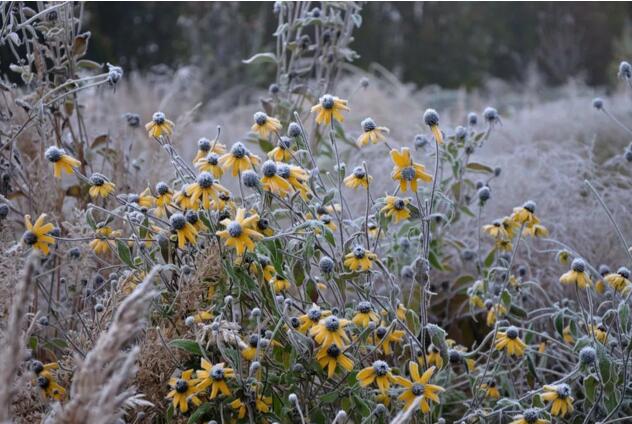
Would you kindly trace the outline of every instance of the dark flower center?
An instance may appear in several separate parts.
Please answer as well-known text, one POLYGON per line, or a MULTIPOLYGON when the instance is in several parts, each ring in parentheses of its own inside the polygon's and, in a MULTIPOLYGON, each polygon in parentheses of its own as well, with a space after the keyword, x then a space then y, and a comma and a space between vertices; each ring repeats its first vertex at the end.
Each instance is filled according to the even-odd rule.
POLYGON ((416 397, 419 396, 423 395, 424 391, 424 387, 422 384, 418 383, 414 383, 411 388, 411 391, 416 397))
POLYGON ((233 220, 228 226, 227 230, 230 236, 234 238, 236 238, 240 237, 242 233, 242 229, 241 225, 237 222, 233 220))
POLYGON ((175 384, 175 388, 176 392, 181 393, 185 393, 188 389, 188 384, 186 380, 182 379, 178 379, 175 384))

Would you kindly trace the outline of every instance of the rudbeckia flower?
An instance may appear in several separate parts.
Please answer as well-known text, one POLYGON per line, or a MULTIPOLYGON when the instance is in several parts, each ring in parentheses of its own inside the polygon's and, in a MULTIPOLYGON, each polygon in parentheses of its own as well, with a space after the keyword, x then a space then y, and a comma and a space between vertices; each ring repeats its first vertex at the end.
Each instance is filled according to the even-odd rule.
POLYGON ((484 232, 495 239, 499 239, 506 240, 510 238, 510 237, 501 220, 495 220, 490 224, 484 225, 482 228, 483 232, 484 232))
POLYGON ((185 216, 181 213, 174 213, 169 219, 171 229, 177 234, 178 248, 183 250, 187 242, 191 244, 191 245, 195 245, 197 236, 197 231, 192 224, 188 222, 185 216))
POLYGON ((289 289, 290 285, 289 281, 283 277, 277 274, 270 282, 270 284, 276 294, 282 293, 283 292, 289 289))
POLYGON ((297 166, 284 164, 277 164, 277 175, 278 175, 288 181, 295 190, 299 191, 300 195, 303 200, 307 200, 311 191, 307 185, 307 182, 309 178, 308 173, 303 169, 297 166))
POLYGON ((390 387, 390 384, 397 381, 391 372, 390 368, 386 362, 381 360, 375 360, 372 365, 361 370, 357 375, 357 379, 362 387, 367 387, 375 382, 379 390, 382 394, 386 393, 390 387))
POLYGON ((366 174, 364 167, 360 166, 355 167, 351 175, 347 176, 343 181, 346 186, 350 188, 355 189, 360 186, 368 189, 368 186, 372 180, 371 176, 366 174))
POLYGON ((599 324, 597 325, 591 325, 588 330, 589 335, 590 334, 594 334, 595 339, 604 345, 607 341, 608 337, 607 329, 603 324, 599 324))
POLYGON ((218 198, 211 203, 211 208, 217 211, 228 211, 232 213, 236 208, 235 202, 232 199, 231 193, 227 191, 228 192, 221 192, 218 194, 218 198))
POLYGON ((92 198, 96 198, 100 197, 105 198, 113 192, 115 188, 114 184, 107 180, 107 178, 101 174, 97 173, 93 173, 90 178, 90 182, 91 186, 89 190, 89 194, 92 198))
POLYGON ((399 303, 396 311, 396 315, 399 320, 403 322, 405 322, 408 309, 401 303, 399 303))
POLYGON ((167 184, 163 182, 156 183, 155 189, 157 196, 155 199, 156 206, 160 208, 164 208, 171 203, 173 197, 173 193, 167 184))
POLYGON ((219 179, 223 174, 223 170, 219 163, 220 158, 217 153, 209 153, 208 155, 204 156, 196 161, 195 164, 196 168, 201 172, 207 172, 212 174, 214 178, 219 179))
POLYGON ((401 344, 404 339, 405 333, 403 330, 397 330, 391 329, 389 332, 389 328, 383 324, 377 328, 376 328, 372 336, 372 341, 375 346, 379 346, 384 354, 385 355, 390 355, 394 352, 393 349, 393 344, 401 344))
POLYGON ((547 424, 550 422, 547 420, 539 418, 540 412, 537 408, 531 408, 526 410, 520 415, 514 417, 510 424, 547 424))
POLYGON ((270 133, 278 133, 282 129, 282 125, 278 119, 270 117, 264 112, 256 112, 253 117, 254 123, 251 128, 252 131, 258 134, 260 138, 265 139, 269 137, 270 133))
POLYGON ((315 120, 317 124, 330 124, 334 120, 340 122, 344 122, 344 117, 341 112, 344 111, 349 111, 347 100, 340 99, 329 94, 326 94, 319 99, 319 103, 311 108, 311 112, 316 114, 315 120))
POLYGON ((242 356, 245 360, 249 361, 253 361, 256 357, 257 349, 259 345, 259 336, 253 333, 249 338, 247 343, 245 347, 241 349, 242 356))
POLYGON ((523 233, 524 236, 532 237, 536 238, 541 237, 545 237, 549 235, 549 232, 547 228, 542 225, 538 224, 532 225, 534 226, 524 228, 523 233))
POLYGON ((560 283, 567 285, 577 285, 577 288, 584 289, 592 285, 590 277, 585 270, 585 263, 581 258, 577 258, 573 260, 571 266, 571 270, 563 274, 559 279, 560 283))
POLYGON ((311 328, 309 334, 313 336, 316 342, 324 348, 328 347, 334 343, 339 346, 344 346, 345 342, 349 343, 349 339, 345 332, 344 328, 348 325, 349 321, 345 319, 340 319, 332 315, 322 319, 321 319, 319 323, 311 328))
MULTIPOLYGON (((255 409, 259 412, 264 414, 268 413, 272 404, 272 398, 268 396, 258 395, 255 400, 255 409)), ((247 412, 247 406, 243 401, 239 399, 234 399, 230 404, 231 407, 237 411, 238 419, 242 419, 246 416, 247 412)))
POLYGON ((180 191, 176 192, 173 198, 174 203, 180 208, 184 210, 189 209, 195 209, 197 205, 192 200, 191 195, 189 191, 190 189, 190 185, 184 185, 180 191))
POLYGON ((107 226, 102 226, 96 230, 95 240, 94 238, 89 244, 89 247, 93 250, 95 254, 100 255, 106 254, 112 249, 115 238, 121 235, 121 231, 113 231, 111 227, 107 226))
POLYGON ((511 356, 515 356, 519 357, 523 356, 526 348, 526 344, 519 338, 519 331, 515 326, 511 326, 504 332, 499 331, 497 335, 496 346, 495 345, 496 350, 504 350, 511 356))
POLYGON ((192 378, 193 370, 189 369, 190 370, 183 371, 180 378, 171 378, 169 381, 169 386, 173 389, 167 394, 167 398, 172 399, 172 404, 175 410, 179 409, 181 413, 186 413, 189 408, 188 402, 191 401, 196 407, 202 403, 197 394, 200 390, 196 389, 196 384, 201 380, 192 378))
POLYGON ((285 162, 289 161, 292 157, 292 152, 291 148, 292 142, 290 138, 282 136, 277 143, 276 147, 267 154, 270 159, 277 162, 285 162))
POLYGON ((285 179, 278 175, 278 168, 276 162, 269 160, 262 164, 262 174, 261 181, 264 190, 280 195, 284 195, 293 192, 292 185, 285 179))
POLYGON ((406 192, 410 186, 411 191, 416 192, 417 190, 417 180, 421 180, 425 182, 432 182, 432 176, 425 172, 425 168, 423 165, 413 162, 408 148, 404 147, 399 151, 393 149, 390 153, 392 160, 395 165, 391 175, 392 179, 400 182, 400 189, 402 192, 406 192))
POLYGON ((627 293, 631 289, 632 283, 630 280, 630 272, 628 268, 624 267, 620 267, 616 273, 610 273, 605 276, 604 281, 609 285, 616 291, 620 293, 627 293))
POLYGON ((197 164, 198 161, 207 157, 211 153, 219 155, 224 154, 226 150, 226 146, 218 142, 212 142, 206 138, 200 138, 198 141, 198 149, 196 155, 193 160, 193 164, 197 164))
POLYGON ((571 395, 571 388, 566 384, 560 384, 558 385, 547 385, 543 386, 544 393, 541 396, 542 400, 551 402, 551 415, 564 417, 573 412, 573 403, 574 399, 571 395))
POLYGON ((406 409, 410 408, 413 403, 418 401, 421 412, 425 414, 430 411, 429 401, 440 403, 438 393, 443 392, 445 389, 437 385, 434 385, 429 383, 436 369, 435 367, 431 367, 422 374, 419 374, 419 367, 417 363, 411 361, 409 364, 409 369, 411 381, 401 376, 396 378, 397 384, 403 386, 405 390, 400 394, 399 399, 403 401, 406 409))
POLYGON ((565 326, 563 329, 563 338, 564 342, 570 345, 574 345, 575 343, 574 337, 573 337, 570 326, 565 326))
POLYGON ((369 270, 372 266, 373 262, 377 259, 377 255, 367 250, 361 246, 356 246, 353 251, 345 256, 344 265, 353 271, 365 271, 369 270))
POLYGON ((210 386, 211 390, 209 397, 210 400, 215 399, 219 393, 228 396, 232 393, 226 383, 226 379, 235 377, 233 369, 224 367, 224 363, 219 363, 214 365, 205 359, 201 357, 201 364, 202 370, 198 370, 196 373, 200 380, 196 387, 196 390, 201 391, 210 386))
POLYGON ((43 254, 48 255, 49 251, 49 245, 55 244, 55 239, 49 235, 54 229, 54 225, 51 223, 45 223, 47 216, 46 214, 41 214, 36 221, 35 224, 32 224, 30 215, 25 215, 24 219, 26 230, 22 238, 23 243, 28 246, 36 249, 42 252, 43 254))
POLYGON ((347 356, 345 354, 338 345, 334 343, 325 348, 324 346, 317 352, 316 359, 321 367, 328 370, 327 371, 328 378, 333 378, 338 365, 348 372, 352 371, 353 367, 353 361, 347 356))
POLYGON ((365 146, 371 143, 375 144, 380 141, 385 139, 385 135, 389 133, 389 129, 385 127, 378 127, 375 122, 372 118, 367 118, 361 122, 361 125, 363 132, 358 138, 356 142, 359 147, 365 146))
POLYGON ((369 222, 367 226, 369 236, 372 238, 375 238, 379 232, 379 228, 375 222, 369 222))
POLYGON ((74 169, 82 166, 80 161, 65 153, 64 149, 57 148, 56 146, 51 146, 45 151, 45 156, 47 160, 53 163, 54 177, 61 178, 62 171, 68 174, 72 174, 74 169))
POLYGON ((36 379, 36 383, 45 397, 48 398, 60 401, 64 398, 66 392, 64 388, 57 383, 53 375, 47 370, 42 370, 38 375, 36 379))
POLYGON ((246 212, 244 208, 239 208, 236 213, 235 220, 225 219, 220 222, 227 230, 219 231, 216 234, 227 241, 225 241, 226 246, 234 248, 238 256, 242 256, 247 251, 254 251, 255 247, 253 239, 259 240, 264 237, 254 229, 255 225, 259 217, 256 213, 246 218, 246 212))
POLYGON ((274 231, 270 226, 268 219, 260 217, 257 221, 255 225, 256 230, 263 235, 267 237, 273 236, 274 232, 274 231))
POLYGON ((253 261, 249 268, 252 273, 259 276, 259 269, 257 263, 261 267, 262 271, 263 281, 269 282, 274 276, 276 271, 273 265, 271 264, 270 259, 264 256, 258 256, 258 262, 253 261))
POLYGON ((155 200, 149 188, 147 188, 140 194, 127 194, 127 203, 136 203, 139 207, 143 207, 148 209, 154 206, 155 200))
POLYGON ((196 211, 192 210, 187 210, 184 214, 187 221, 189 223, 195 228, 198 232, 204 229, 204 224, 200 218, 199 215, 196 211))
POLYGON ((145 128, 148 133, 149 137, 155 138, 159 138, 163 136, 163 135, 170 136, 173 134, 174 127, 174 123, 166 118, 164 112, 155 112, 152 117, 152 121, 151 121, 145 125, 145 128))
POLYGON ((331 311, 326 310, 322 310, 319 305, 313 304, 312 305, 305 314, 298 317, 299 322, 299 326, 297 330, 302 333, 306 333, 314 326, 318 324, 321 319, 327 317, 331 315, 331 311))
POLYGON ((481 390, 485 391, 485 396, 488 398, 496 400, 500 398, 500 393, 496 383, 493 379, 488 382, 481 385, 481 390))
POLYGON ((496 318, 504 317, 507 313, 507 308, 503 305, 499 303, 495 305, 490 301, 488 300, 485 305, 488 311, 486 318, 486 323, 488 327, 493 327, 498 319, 496 318))
MULTIPOLYGON (((427 353, 425 356, 426 365, 431 366, 436 366, 439 370, 444 366, 444 361, 440 351, 434 344, 430 344, 427 349, 427 353)), ((423 354, 421 357, 422 361, 424 360, 423 354)))
POLYGON ((427 109, 424 113, 423 117, 425 124, 429 126, 432 133, 435 139, 438 144, 443 144, 443 135, 439 127, 439 116, 435 109, 427 109))
POLYGON ((196 182, 191 184, 188 189, 191 196, 191 201, 196 204, 201 198, 203 209, 209 209, 211 200, 217 201, 219 192, 223 192, 227 194, 228 190, 217 182, 209 172, 202 172, 196 177, 196 182))
POLYGON ((409 205, 410 201, 409 199, 405 199, 394 196, 387 195, 385 199, 385 206, 379 212, 384 213, 387 218, 394 218, 395 223, 408 219, 411 215, 411 213, 407 206, 409 205))
POLYGON ((356 314, 353 316, 352 321, 356 326, 364 328, 368 327, 369 323, 372 322, 377 323, 380 319, 379 315, 375 312, 373 307, 371 303, 367 301, 359 302, 356 308, 356 314))
POLYGON ((236 142, 231 148, 230 152, 225 153, 219 158, 219 162, 224 170, 231 169, 232 171, 232 176, 237 176, 241 172, 247 170, 260 163, 260 158, 248 151, 246 148, 241 142, 236 142))
POLYGON ((519 225, 523 225, 527 227, 532 227, 540 222, 535 214, 535 210, 536 206, 534 201, 527 201, 520 207, 514 208, 514 211, 511 217, 513 221, 519 225))

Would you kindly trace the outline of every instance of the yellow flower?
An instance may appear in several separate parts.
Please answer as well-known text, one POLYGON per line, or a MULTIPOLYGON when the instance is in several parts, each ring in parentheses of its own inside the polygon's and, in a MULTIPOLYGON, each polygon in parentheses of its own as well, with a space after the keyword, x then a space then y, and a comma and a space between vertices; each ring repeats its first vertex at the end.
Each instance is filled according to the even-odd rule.
POLYGON ((513 220, 511 216, 506 216, 502 218, 501 222, 504 229, 508 235, 509 240, 515 236, 515 232, 519 227, 519 225, 513 220))
POLYGON ((435 139, 438 144, 443 144, 443 135, 439 127, 439 116, 435 109, 427 109, 424 113, 423 117, 425 124, 429 126, 432 133, 435 139))
MULTIPOLYGON (((262 270, 263 281, 269 282, 274 276, 276 271, 274 267, 270 262, 270 259, 264 256, 258 256, 258 263, 262 270)), ((259 276, 259 268, 254 260, 249 269, 252 273, 259 276)))
POLYGON ((632 286, 632 282, 630 280, 630 271, 625 267, 620 267, 616 273, 609 273, 604 277, 604 281, 616 291, 623 294, 627 294, 632 286))
POLYGON ((341 122, 345 121, 341 111, 349 111, 347 100, 340 99, 329 94, 326 94, 319 99, 319 103, 311 108, 311 112, 316 114, 315 120, 317 124, 330 124, 334 120, 341 122))
POLYGON ((278 165, 273 161, 268 159, 262 166, 262 171, 263 175, 261 181, 264 190, 280 195, 284 195, 294 191, 292 186, 289 181, 281 177, 278 173, 278 165))
POLYGON ((595 339, 604 345, 607 341, 608 337, 607 328, 602 324, 598 324, 600 325, 591 325, 588 330, 589 335, 594 333, 594 335, 595 339))
POLYGON ((519 225, 524 225, 528 228, 540 223, 539 219, 535 216, 535 202, 531 201, 527 201, 520 207, 515 208, 511 217, 513 221, 519 225))
POLYGON ((196 182, 191 184, 188 189, 191 196, 191 202, 197 203, 202 200, 203 209, 210 209, 211 198, 215 203, 218 199, 218 194, 222 192, 227 194, 228 190, 217 182, 209 172, 202 172, 197 177, 196 182))
POLYGON ((393 344, 401 344, 404 339, 405 333, 403 330, 397 330, 391 329, 389 332, 389 328, 383 323, 380 327, 376 328, 372 337, 372 341, 375 346, 380 346, 382 351, 386 355, 390 355, 394 353, 393 348, 393 344))
POLYGON ((363 132, 358 138, 356 142, 358 147, 366 146, 370 143, 376 144, 380 141, 385 139, 385 136, 389 133, 389 129, 385 127, 377 127, 373 119, 371 118, 367 118, 361 122, 361 125, 363 132))
POLYGON ((372 266, 373 262, 377 259, 377 255, 365 249, 361 246, 356 246, 353 251, 345 256, 344 265, 353 271, 365 271, 369 270, 372 266))
POLYGON ((469 301, 473 308, 483 308, 484 306, 484 301, 482 297, 475 293, 471 293, 469 297, 469 301))
POLYGON ((199 323, 206 321, 212 320, 213 319, 213 315, 211 312, 207 311, 201 311, 193 315, 194 322, 199 323))
POLYGON ((369 236, 372 238, 378 237, 377 236, 379 232, 379 228, 376 223, 372 222, 369 222, 367 226, 369 236))
POLYGON ((163 182, 156 183, 155 189, 157 196, 155 199, 156 206, 159 208, 166 208, 166 206, 170 205, 173 197, 173 193, 167 184, 163 182))
POLYGON ((495 345, 496 350, 504 350, 511 356, 515 356, 519 357, 523 356, 526 348, 526 344, 519 338, 519 331, 515 326, 511 326, 504 332, 499 331, 497 335, 496 346, 495 345))
POLYGON ((107 226, 100 227, 96 231, 96 238, 89 242, 89 247, 93 250, 95 254, 99 255, 106 254, 113 246, 115 238, 121 235, 121 231, 113 231, 111 227, 107 226))
POLYGON ((361 186, 367 189, 372 180, 372 176, 366 174, 364 167, 360 166, 354 168, 353 173, 342 180, 346 186, 350 188, 355 189, 361 186))
POLYGON ((487 233, 487 234, 495 239, 499 239, 506 240, 510 238, 510 237, 501 220, 493 220, 492 224, 484 225, 482 228, 483 232, 487 233))
POLYGON ((500 398, 500 393, 496 383, 494 380, 490 380, 489 383, 486 383, 481 385, 481 389, 485 392, 485 396, 488 398, 496 400, 500 398))
POLYGON ((399 399, 403 401, 406 409, 410 408, 412 404, 418 400, 421 411, 425 414, 430 411, 429 401, 440 403, 438 393, 443 392, 445 389, 439 386, 435 385, 429 383, 436 369, 435 367, 431 367, 422 374, 419 374, 419 367, 417 363, 411 361, 409 364, 409 369, 411 381, 401 376, 396 378, 397 384, 403 386, 405 390, 400 394, 399 399))
POLYGON ((514 416, 510 424, 547 424, 550 422, 547 420, 539 418, 540 411, 535 408, 531 408, 526 410, 520 415, 514 416))
POLYGON ((89 190, 89 194, 92 198, 96 198, 100 197, 105 198, 111 194, 115 190, 115 185, 109 181, 102 175, 98 173, 93 173, 90 178, 90 182, 91 186, 89 190))
POLYGON ((353 316, 352 321, 356 326, 365 328, 368 327, 369 323, 372 322, 376 323, 380 321, 379 315, 375 312, 373 307, 371 303, 367 301, 359 302, 356 308, 356 314, 353 316))
MULTIPOLYGON (((430 344, 427 349, 427 353, 425 357, 425 360, 428 366, 435 366, 440 369, 443 367, 444 363, 443 357, 441 355, 440 351, 437 347, 432 344, 430 344)), ((422 355, 421 359, 424 359, 422 355)), ((423 365, 423 360, 422 362, 423 365)))
POLYGON ((258 134, 260 138, 265 139, 269 137, 270 133, 277 133, 283 128, 279 120, 275 118, 267 116, 264 112, 258 112, 253 115, 254 123, 251 128, 252 131, 258 134))
POLYGON ((45 151, 45 156, 47 160, 53 163, 54 177, 61 178, 62 171, 68 174, 72 174, 75 168, 79 168, 81 165, 80 161, 65 153, 64 149, 57 148, 56 146, 51 146, 45 151))
POLYGON ((312 306, 307 310, 306 314, 302 315, 298 317, 299 322, 299 326, 297 330, 302 333, 307 333, 313 326, 317 325, 322 318, 325 318, 331 315, 331 311, 327 310, 322 310, 317 304, 312 304, 312 306))
POLYGON ((288 280, 277 274, 270 282, 270 284, 272 287, 275 293, 278 294, 287 290, 290 286, 290 284, 288 280))
POLYGON ((57 383, 53 375, 47 370, 43 370, 37 375, 36 382, 37 386, 41 389, 42 394, 47 398, 55 399, 59 401, 64 398, 66 392, 64 388, 57 383))
POLYGON ((210 400, 215 399, 220 392, 225 396, 229 396, 231 392, 226 382, 226 378, 234 378, 234 373, 233 369, 224 367, 224 363, 219 363, 214 365, 205 359, 201 357, 201 364, 202 370, 197 370, 197 375, 200 380, 196 387, 197 391, 201 391, 210 386, 211 390, 209 397, 210 400))
POLYGON ((403 322, 407 321, 406 320, 407 308, 401 303, 399 303, 397 308, 396 315, 399 320, 403 322))
POLYGON ((241 349, 242 357, 248 361, 252 361, 256 358, 257 350, 259 346, 259 336, 253 333, 250 337, 245 347, 241 349))
POLYGON ((260 158, 248 151, 246 148, 241 142, 237 142, 232 146, 230 151, 222 155, 219 159, 219 163, 224 170, 231 169, 232 171, 232 176, 236 176, 241 172, 247 170, 260 163, 260 158))
POLYGON ((200 379, 193 379, 192 376, 193 370, 190 369, 182 372, 181 378, 171 378, 169 381, 169 386, 173 389, 167 394, 167 398, 172 399, 172 404, 175 410, 179 409, 181 413, 186 413, 189 408, 188 401, 190 401, 196 406, 200 405, 201 401, 197 395, 199 391, 196 386, 200 379))
POLYGON ((393 217, 396 223, 407 219, 411 216, 411 212, 407 207, 411 200, 388 195, 387 195, 385 199, 385 206, 379 212, 384 213, 387 218, 393 217))
MULTIPOLYGON (((255 402, 255 409, 259 412, 264 414, 268 413, 272 404, 272 398, 268 396, 257 395, 255 402)), ((239 399, 234 399, 230 404, 231 407, 237 411, 237 415, 240 420, 246 416, 247 412, 247 408, 246 404, 239 399)), ((261 422, 266 422, 265 420, 261 422)))
POLYGON ((495 248, 500 251, 507 252, 511 252, 513 248, 512 245, 511 241, 502 239, 496 239, 495 244, 495 248))
POLYGON ((566 384, 561 384, 559 385, 547 385, 543 386, 544 393, 541 396, 542 400, 551 402, 551 415, 556 416, 560 415, 563 417, 573 412, 573 403, 574 399, 571 395, 571 388, 566 384))
POLYGON ((282 136, 277 143, 276 147, 267 153, 268 157, 272 160, 278 162, 288 162, 292 157, 292 149, 291 151, 292 142, 290 138, 282 136))
POLYGON ((277 175, 288 181, 293 188, 299 192, 302 199, 307 200, 311 191, 307 185, 307 182, 309 178, 308 173, 303 169, 297 166, 280 163, 277 166, 277 175))
POLYGON ((394 166, 391 176, 393 180, 400 182, 400 191, 406 192, 410 186, 410 191, 417 192, 417 180, 421 180, 425 182, 432 182, 432 176, 425 172, 425 168, 423 165, 413 162, 408 148, 404 147, 399 151, 393 149, 390 153, 394 166))
POLYGON ((592 282, 589 275, 585 270, 585 263, 581 258, 577 258, 573 260, 571 266, 571 270, 563 274, 559 279, 560 283, 567 285, 577 285, 577 288, 584 289, 592 285, 592 282))
POLYGON ((189 191, 190 189, 190 185, 184 185, 181 190, 175 193, 173 200, 176 205, 182 209, 186 210, 187 209, 196 209, 197 205, 192 200, 191 195, 189 191))
POLYGON ((198 150, 192 162, 195 164, 201 159, 205 159, 209 154, 213 153, 217 155, 225 154, 226 150, 226 146, 216 141, 212 142, 206 138, 200 138, 198 141, 198 150))
POLYGON ((549 232, 547 228, 542 225, 538 224, 532 225, 534 226, 524 228, 523 233, 524 236, 537 238, 538 237, 545 237, 549 235, 549 232))
POLYGON ((345 354, 337 344, 333 343, 327 347, 323 347, 316 353, 316 359, 321 367, 327 370, 328 378, 333 378, 337 367, 339 365, 348 372, 352 371, 354 365, 352 360, 347 356, 345 354))
POLYGON ((138 206, 143 207, 148 209, 154 206, 155 200, 149 188, 147 188, 140 194, 127 194, 127 203, 136 203, 138 206))
POLYGON ((193 225, 187 221, 186 217, 181 213, 174 213, 169 220, 172 231, 176 233, 178 244, 178 249, 184 249, 187 242, 194 246, 196 242, 197 231, 193 225))
POLYGON ((54 230, 54 225, 51 223, 45 223, 47 216, 46 214, 41 214, 36 221, 35 224, 32 224, 30 215, 25 215, 24 218, 26 230, 22 238, 23 243, 40 251, 45 255, 48 255, 49 251, 49 245, 55 244, 55 239, 48 234, 54 230))
POLYGON ((174 123, 166 118, 164 113, 160 112, 155 112, 153 116, 151 121, 145 125, 145 128, 148 133, 149 137, 158 138, 162 137, 163 135, 170 136, 173 134, 174 127, 174 123))
POLYGON ((314 337, 315 341, 325 349, 334 343, 339 346, 344 346, 345 342, 349 343, 349 339, 345 332, 344 328, 349 324, 349 321, 345 319, 340 319, 332 315, 320 320, 318 324, 313 326, 308 333, 314 337))
POLYGON ((226 192, 220 191, 218 195, 217 199, 213 200, 211 204, 211 208, 217 211, 222 211, 227 210, 232 213, 236 208, 235 202, 232 200, 231 193, 227 191, 226 192))
POLYGON ((565 343, 572 345, 574 345, 575 341, 573 335, 572 335, 570 326, 565 326, 563 329, 563 339, 565 343))
POLYGON ((252 239, 259 240, 264 237, 254 228, 259 217, 256 213, 246 218, 245 213, 245 209, 239 208, 236 213, 235 220, 225 219, 220 222, 227 230, 219 231, 215 234, 226 240, 226 246, 234 248, 238 256, 242 256, 247 251, 254 251, 255 245, 252 239))
POLYGON ((223 170, 219 163, 220 157, 215 153, 209 153, 209 154, 199 159, 195 163, 195 167, 201 172, 207 172, 213 175, 214 178, 219 179, 223 174, 223 170))
POLYGON ((372 365, 361 370, 357 375, 357 379, 362 387, 367 387, 375 382, 379 390, 382 394, 386 394, 386 393, 390 387, 390 384, 396 382, 395 378, 392 374, 390 368, 386 362, 381 360, 375 360, 372 365))
POLYGON ((495 305, 490 301, 488 301, 485 306, 486 306, 488 310, 486 318, 486 324, 490 327, 494 326, 498 318, 505 316, 507 313, 507 308, 503 305, 499 303, 495 305))

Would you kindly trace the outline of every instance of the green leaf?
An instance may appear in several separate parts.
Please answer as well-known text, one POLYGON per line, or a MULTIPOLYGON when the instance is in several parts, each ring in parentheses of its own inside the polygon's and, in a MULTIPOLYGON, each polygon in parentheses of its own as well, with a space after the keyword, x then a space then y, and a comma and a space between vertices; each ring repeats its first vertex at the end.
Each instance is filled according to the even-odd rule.
POLYGON ((120 240, 116 240, 117 250, 118 255, 120 258, 122 262, 131 267, 133 267, 133 264, 131 251, 128 245, 124 242, 120 240))
POLYGON ((584 390, 586 398, 592 403, 594 403, 597 389, 598 385, 598 379, 592 374, 585 378, 584 378, 583 382, 584 390))
POLYGON ((474 162, 471 162, 466 165, 467 169, 474 172, 492 173, 494 172, 492 168, 486 165, 474 162))
POLYGON ((554 319, 554 323, 556 330, 561 337, 563 337, 564 321, 564 310, 561 310, 555 314, 554 319))
POLYGON ((630 308, 628 304, 624 301, 621 301, 621 302, 618 307, 618 310, 619 318, 623 332, 627 333, 630 320, 630 308))
POLYGON ((509 313, 519 318, 527 318, 528 314, 525 310, 515 305, 511 305, 510 310, 509 308, 509 313))
POLYGON ((366 401, 365 401, 357 395, 353 393, 352 398, 355 405, 358 409, 360 415, 364 417, 369 415, 371 412, 371 410, 366 401))
POLYGON ((274 148, 273 144, 268 140, 262 139, 260 139, 258 140, 260 147, 264 153, 268 153, 270 151, 274 148))
POLYGON ((512 297, 508 290, 506 288, 502 293, 500 297, 502 303, 505 307, 509 308, 511 305, 512 297))
POLYGON ((93 217, 92 215, 93 213, 93 209, 91 208, 86 211, 86 221, 93 231, 96 231, 97 227, 93 217))
POLYGON ((443 265, 441 263, 434 252, 431 249, 429 252, 429 261, 432 267, 440 271, 443 271, 444 269, 443 265))
POLYGON ((210 411, 214 409, 214 405, 208 402, 203 404, 195 410, 195 412, 190 416, 188 422, 187 420, 187 424, 194 424, 200 422, 204 416, 205 415, 210 411))
POLYGON ((427 324, 426 329, 430 337, 432 344, 436 346, 440 351, 441 355, 443 359, 446 364, 449 360, 448 355, 448 349, 446 341, 446 332, 440 327, 434 324, 427 324))
POLYGON ((248 59, 242 61, 242 63, 247 64, 270 63, 277 63, 277 59, 275 54, 270 52, 265 52, 267 53, 259 53, 254 55, 248 59))
POLYGON ((340 395, 341 394, 336 391, 332 391, 320 397, 320 402, 325 404, 332 403, 338 400, 338 399, 340 395))
POLYGON ((200 346, 197 342, 191 340, 181 339, 174 339, 169 342, 169 345, 188 352, 195 355, 200 356, 204 356, 200 346))
POLYGON ((495 249, 492 249, 487 256, 484 261, 484 267, 488 268, 489 267, 492 265, 495 257, 495 249))

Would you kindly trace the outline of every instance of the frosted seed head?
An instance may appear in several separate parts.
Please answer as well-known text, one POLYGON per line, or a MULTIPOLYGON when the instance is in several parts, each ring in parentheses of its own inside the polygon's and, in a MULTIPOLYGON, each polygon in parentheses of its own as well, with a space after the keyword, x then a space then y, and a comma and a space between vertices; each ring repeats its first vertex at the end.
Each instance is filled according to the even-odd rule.
POLYGON ((47 160, 54 163, 59 161, 65 153, 66 152, 62 149, 58 148, 55 146, 50 146, 45 152, 45 156, 47 160))
POLYGON ((632 67, 629 62, 625 61, 621 61, 619 66, 618 77, 624 79, 628 79, 632 78, 632 67))
POLYGON ((319 267, 321 272, 325 274, 331 273, 334 267, 334 262, 331 258, 327 256, 323 256, 320 260, 319 263, 319 267))
POLYGON ((628 268, 624 267, 620 267, 617 271, 618 274, 624 278, 629 279, 630 279, 630 271, 628 268))
POLYGON ((180 230, 184 228, 186 224, 186 220, 185 216, 181 213, 175 213, 169 218, 171 228, 175 230, 180 230))
POLYGON ((260 111, 254 114, 253 118, 256 124, 260 126, 265 125, 266 122, 268 118, 266 114, 264 112, 260 112, 260 111))
POLYGON ((489 123, 493 123, 499 120, 499 116, 498 112, 495 108, 491 107, 486 107, 483 113, 484 119, 489 123))
POLYGON ((372 365, 376 375, 379 376, 384 376, 391 370, 386 362, 381 360, 373 361, 373 365, 372 365))
POLYGON ((470 126, 474 126, 477 125, 478 121, 478 117, 476 113, 472 112, 470 112, 467 117, 468 123, 470 126))
POLYGON ((91 185, 99 187, 106 183, 106 179, 102 174, 98 173, 93 173, 90 177, 90 181, 91 185))
POLYGON ((236 238, 240 237, 243 231, 241 226, 238 222, 234 221, 228 225, 227 230, 230 236, 234 238, 236 238))
POLYGON ((369 132, 373 130, 377 127, 373 119, 369 117, 369 118, 364 119, 361 123, 362 128, 364 132, 369 132))
POLYGON ((202 137, 197 141, 198 149, 199 150, 205 152, 209 152, 211 148, 211 142, 209 139, 202 137))
POLYGON ((321 99, 320 103, 323 108, 329 110, 333 108, 335 103, 335 101, 334 96, 333 96, 329 94, 325 94, 321 99))
POLYGON ((491 194, 491 189, 487 186, 483 186, 477 192, 479 200, 482 202, 486 202, 490 198, 491 194))
POLYGON ((571 267, 572 270, 580 273, 585 271, 585 263, 583 259, 579 258, 575 258, 572 262, 571 267))
POLYGON ((272 177, 276 175, 277 173, 277 166, 275 162, 271 160, 267 160, 269 161, 264 162, 262 166, 262 172, 265 177, 272 177))
POLYGON ((240 142, 236 142, 231 148, 231 154, 236 158, 243 158, 247 153, 248 152, 244 145, 240 142))
POLYGON ((245 186, 249 188, 254 188, 258 187, 259 183, 260 183, 259 178, 256 172, 252 170, 246 170, 242 175, 242 181, 245 186))
POLYGON ((366 173, 364 167, 360 166, 358 166, 353 169, 353 173, 354 177, 360 179, 364 179, 366 175, 366 173))
POLYGON ((506 333, 507 337, 512 340, 517 338, 519 334, 519 330, 515 326, 511 326, 507 328, 506 333))
POLYGON ((301 129, 299 124, 295 122, 291 122, 288 127, 287 135, 292 138, 298 137, 301 133, 301 129))
POLYGON ((586 346, 580 350, 579 357, 581 363, 585 365, 589 365, 595 362, 596 356, 596 352, 594 348, 590 346, 586 346))
POLYGON ((152 117, 152 121, 156 124, 160 125, 164 123, 166 119, 165 115, 163 112, 157 111, 159 112, 155 112, 152 117))
POLYGON ((465 140, 465 139, 467 135, 467 129, 462 126, 457 126, 455 130, 455 136, 457 140, 461 141, 465 140))
POLYGON ((598 97, 593 99, 592 104, 595 109, 600 110, 603 108, 604 104, 604 102, 602 98, 598 97))
POLYGON ((523 204, 523 208, 530 212, 531 213, 535 213, 536 208, 536 204, 534 201, 530 200, 523 204))
POLYGON ((424 112, 423 117, 424 123, 429 126, 435 126, 439 124, 439 115, 435 109, 431 109, 429 108, 424 112))

